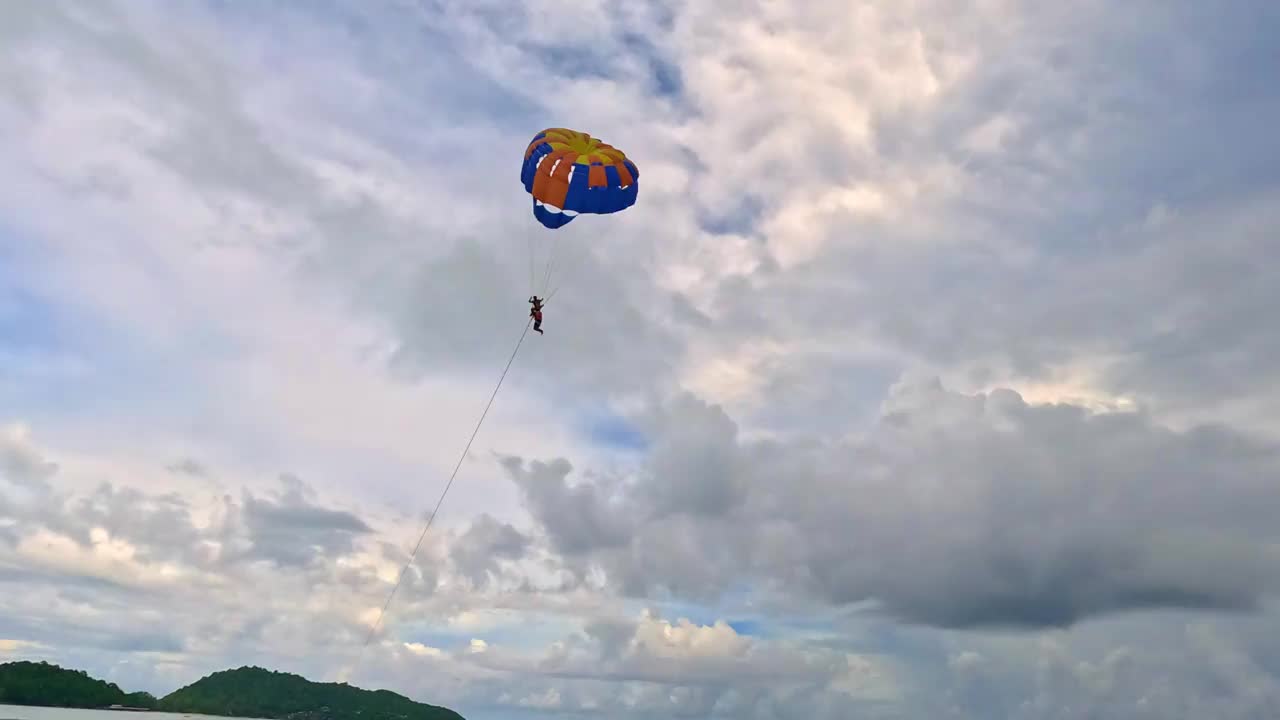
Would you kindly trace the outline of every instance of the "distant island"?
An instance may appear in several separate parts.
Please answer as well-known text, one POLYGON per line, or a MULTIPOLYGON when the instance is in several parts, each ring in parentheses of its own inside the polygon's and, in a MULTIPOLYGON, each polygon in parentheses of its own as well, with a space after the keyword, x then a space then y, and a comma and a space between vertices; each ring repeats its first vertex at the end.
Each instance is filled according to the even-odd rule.
POLYGON ((93 678, 83 671, 67 669, 49 663, 20 661, 0 665, 0 704, 74 708, 155 711, 276 720, 463 720, 462 716, 449 709, 416 702, 388 690, 368 691, 343 683, 314 683, 300 676, 253 667, 244 667, 215 673, 159 699, 146 692, 127 693, 114 684, 93 678))
POLYGON ((82 671, 70 670, 46 663, 14 662, 0 665, 0 704, 79 708, 106 708, 113 706, 154 709, 157 699, 148 693, 126 693, 114 684, 95 679, 82 671))

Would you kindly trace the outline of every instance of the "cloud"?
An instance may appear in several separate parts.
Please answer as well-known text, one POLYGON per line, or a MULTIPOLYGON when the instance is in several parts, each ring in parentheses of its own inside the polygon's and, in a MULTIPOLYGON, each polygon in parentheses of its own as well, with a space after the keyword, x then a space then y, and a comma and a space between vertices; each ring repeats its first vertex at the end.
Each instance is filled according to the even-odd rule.
POLYGON ((968 646, 984 648, 951 653, 946 695, 960 717, 978 717, 991 713, 1018 719, 1094 716, 1106 719, 1211 716, 1238 718, 1263 717, 1275 706, 1280 690, 1265 654, 1237 642, 1240 633, 1264 632, 1271 619, 1254 619, 1229 622, 1189 621, 1172 630, 1167 622, 1128 622, 1125 641, 1114 637, 1119 625, 1110 622, 1071 637, 1045 638, 1023 645, 1002 647, 970 641, 968 646))
POLYGON ((30 431, 25 425, 12 424, 3 428, 3 432, 0 436, 0 469, 6 482, 14 486, 20 485, 32 490, 41 491, 48 489, 47 479, 57 470, 57 465, 44 459, 30 441, 30 431))
POLYGON ((0 639, 0 653, 9 654, 19 650, 34 646, 34 644, 20 641, 0 639))
POLYGON ((609 486, 584 485, 570 486, 566 481, 573 467, 564 459, 545 464, 536 463, 526 470, 520 458, 505 458, 504 465, 524 492, 531 511, 539 518, 554 547, 561 553, 572 555, 596 549, 624 544, 629 536, 628 525, 630 521, 626 513, 610 508, 610 498, 601 496, 608 492, 609 486), (551 517, 559 518, 555 523, 550 521, 551 517))
POLYGON ((466 532, 461 535, 451 549, 451 560, 461 573, 477 585, 483 585, 489 581, 490 576, 500 573, 499 563, 503 561, 517 561, 523 558, 530 545, 530 539, 510 524, 500 523, 490 516, 481 514, 466 532))
MULTIPOLYGON (((0 572, 0 581, 23 592, 5 593, 0 635, 14 639, 15 650, 35 648, 27 638, 40 638, 41 647, 75 648, 85 658, 146 654, 167 669, 130 676, 150 678, 146 689, 165 691, 158 683, 187 682, 250 651, 282 667, 325 677, 318 656, 356 647, 365 620, 358 609, 379 604, 404 554, 366 543, 373 527, 352 513, 324 507, 314 490, 288 474, 272 498, 212 496, 203 504, 114 484, 72 492, 31 515, 17 553, 0 557, 21 573, 0 572), (175 612, 192 619, 157 630, 157 621, 175 612), (303 548, 297 555, 283 547, 286 534, 303 548), (242 593, 249 585, 272 588, 268 595, 242 593), (331 629, 323 639, 311 632, 317 622, 331 629)), ((740 635, 723 620, 709 624, 667 620, 651 611, 629 618, 603 612, 597 596, 565 594, 558 608, 553 597, 525 590, 510 611, 479 622, 468 610, 456 615, 455 631, 484 634, 458 645, 447 640, 396 642, 384 627, 364 670, 395 678, 424 661, 446 670, 439 682, 405 681, 441 703, 451 698, 485 707, 503 692, 512 693, 511 705, 643 712, 665 708, 691 712, 743 701, 738 683, 767 684, 821 694, 850 673, 847 654, 740 635), (532 648, 503 633, 556 616, 572 630, 532 648), (448 677, 471 677, 459 687, 448 677), (608 689, 617 683, 626 688, 621 694, 608 689)), ((467 587, 526 573, 534 539, 510 525, 482 516, 463 532, 434 537, 417 563, 441 582, 435 592, 402 592, 397 608, 399 632, 410 632, 443 610, 473 606, 476 598, 467 587)), ((51 455, 28 440, 32 452, 43 458, 51 455)))
POLYGON ((525 320, 525 285, 555 245, 561 291, 548 308, 547 337, 530 337, 358 677, 484 718, 565 714, 727 717, 1251 717, 1275 715, 1274 580, 1276 446, 1273 258, 1277 93, 1266 72, 1280 18, 1259 3, 984 4, 586 3, 570 10, 525 3, 441 0, 381 8, 346 1, 301 7, 53 2, 0 8, 0 408, 35 429, 0 431, 0 584, 0 636, 160 693, 245 659, 322 678, 351 661, 435 498, 525 320), (511 162, 536 129, 568 122, 626 148, 644 173, 640 205, 612 218, 585 218, 554 234, 533 226, 511 162))
POLYGON ((22 523, 27 513, 35 511, 53 493, 48 481, 58 469, 56 463, 49 461, 31 441, 29 429, 21 423, 0 427, 0 545, 16 546, 24 529, 22 523))
POLYGON ((185 458, 169 464, 165 467, 173 473, 188 475, 198 477, 203 477, 207 476, 209 471, 204 465, 193 459, 189 458, 185 458))
POLYGON ((323 557, 340 556, 353 550, 356 536, 372 532, 369 526, 353 514, 319 507, 309 502, 306 496, 307 487, 294 477, 286 476, 282 479, 286 489, 273 501, 247 497, 244 504, 244 519, 250 542, 248 552, 251 557, 265 559, 281 565, 308 565, 323 557))
POLYGON ((814 706, 838 698, 847 708, 862 702, 873 702, 875 693, 893 689, 891 672, 875 660, 824 649, 809 649, 781 642, 742 637, 722 621, 706 626, 683 619, 674 622, 647 611, 635 618, 596 622, 533 653, 514 653, 476 639, 456 656, 464 662, 519 679, 516 685, 496 686, 499 703, 569 712, 671 713, 681 716, 718 716, 747 711, 770 692, 781 692, 795 702, 795 709, 784 710, 784 717, 798 717, 814 706), (849 677, 862 672, 868 680, 858 692, 845 684, 849 677))
POLYGON ((894 616, 943 627, 1066 626, 1090 617, 1139 608, 1254 609, 1275 590, 1276 558, 1266 549, 1274 540, 1268 518, 1275 508, 1274 480, 1280 475, 1280 446, 1215 426, 1172 432, 1140 412, 1098 414, 1070 405, 1029 405, 1013 390, 966 396, 929 382, 898 386, 875 428, 858 438, 818 447, 806 442, 739 441, 721 412, 685 399, 664 410, 660 427, 673 437, 696 439, 693 464, 684 455, 688 446, 657 442, 649 465, 605 502, 598 486, 588 482, 569 488, 567 466, 507 464, 544 531, 582 573, 598 567, 618 590, 641 595, 658 592, 722 593, 748 578, 838 604, 875 600, 894 616), (738 493, 726 495, 718 489, 729 467, 738 493), (714 427, 721 441, 705 439, 714 427))

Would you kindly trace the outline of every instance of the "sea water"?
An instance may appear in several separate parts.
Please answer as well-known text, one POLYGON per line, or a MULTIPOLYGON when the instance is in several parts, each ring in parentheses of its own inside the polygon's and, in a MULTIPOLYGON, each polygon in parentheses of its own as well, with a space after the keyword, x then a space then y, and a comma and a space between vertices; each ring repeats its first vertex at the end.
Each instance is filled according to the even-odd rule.
MULTIPOLYGON (((181 713, 143 712, 105 710, 95 710, 7 705, 0 704, 0 720, 182 720, 186 719, 197 720, 210 720, 208 716, 181 713)), ((226 718, 219 718, 216 720, 229 720, 226 718)))

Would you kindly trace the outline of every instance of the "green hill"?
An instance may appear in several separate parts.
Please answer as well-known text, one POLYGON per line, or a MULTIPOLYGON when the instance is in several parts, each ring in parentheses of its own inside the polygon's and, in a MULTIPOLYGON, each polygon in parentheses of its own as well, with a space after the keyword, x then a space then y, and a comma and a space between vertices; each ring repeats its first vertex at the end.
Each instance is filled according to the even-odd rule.
POLYGON ((116 685, 92 678, 83 671, 65 669, 56 665, 21 661, 0 665, 0 704, 96 709, 120 706, 182 713, 280 720, 464 720, 461 715, 449 709, 415 702, 388 690, 368 691, 342 683, 315 683, 296 675, 248 667, 214 673, 159 700, 147 693, 126 693, 116 685))
POLYGON ((115 705, 143 708, 153 708, 157 700, 148 693, 126 693, 116 685, 92 678, 86 672, 67 669, 51 664, 20 661, 0 665, 0 704, 79 708, 104 708, 115 705))
POLYGON ((415 702, 387 690, 367 691, 342 683, 314 683, 299 676, 251 666, 212 674, 163 698, 157 706, 162 711, 212 715, 295 720, 464 720, 453 710, 415 702))

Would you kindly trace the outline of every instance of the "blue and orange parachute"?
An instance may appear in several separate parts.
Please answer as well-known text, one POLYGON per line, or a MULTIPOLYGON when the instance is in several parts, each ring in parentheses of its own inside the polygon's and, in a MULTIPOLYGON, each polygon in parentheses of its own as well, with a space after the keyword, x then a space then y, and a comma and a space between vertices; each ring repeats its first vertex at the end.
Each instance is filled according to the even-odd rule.
POLYGON ((612 214, 633 206, 638 198, 638 168, 622 151, 586 133, 562 128, 550 128, 538 133, 527 147, 521 174, 522 184, 532 197, 534 215, 546 228, 557 229, 569 223, 579 214, 612 214))

